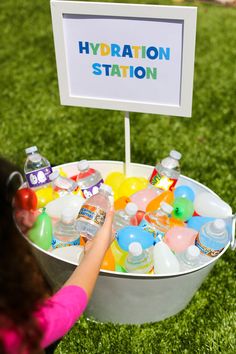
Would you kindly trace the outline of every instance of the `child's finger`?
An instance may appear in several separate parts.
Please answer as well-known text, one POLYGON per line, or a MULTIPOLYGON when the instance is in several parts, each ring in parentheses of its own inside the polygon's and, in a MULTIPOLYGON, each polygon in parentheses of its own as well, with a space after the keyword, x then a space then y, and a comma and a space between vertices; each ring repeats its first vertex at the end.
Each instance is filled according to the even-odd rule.
POLYGON ((110 231, 112 227, 113 220, 114 214, 114 209, 110 209, 110 210, 107 214, 105 220, 105 221, 102 227, 103 231, 105 230, 110 231))

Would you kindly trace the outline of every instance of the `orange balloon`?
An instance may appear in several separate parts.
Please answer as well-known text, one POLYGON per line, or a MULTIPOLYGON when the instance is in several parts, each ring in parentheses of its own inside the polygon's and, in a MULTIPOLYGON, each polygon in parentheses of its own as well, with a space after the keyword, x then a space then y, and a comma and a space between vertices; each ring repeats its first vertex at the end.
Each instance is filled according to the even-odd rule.
POLYGON ((174 195, 173 191, 168 191, 170 190, 166 191, 165 191, 152 200, 150 202, 147 206, 146 208, 146 212, 154 211, 160 208, 160 204, 161 202, 165 202, 169 204, 172 204, 174 200, 174 195))
POLYGON ((86 244, 86 240, 81 236, 80 237, 80 246, 84 246, 86 244))
POLYGON ((173 217, 172 217, 169 219, 171 228, 177 226, 184 227, 186 226, 185 222, 179 219, 177 219, 173 217))
POLYGON ((131 202, 131 199, 128 197, 123 196, 123 197, 118 198, 114 203, 114 209, 116 210, 125 209, 126 205, 130 202, 131 202))
POLYGON ((111 247, 109 247, 104 257, 101 267, 101 269, 105 270, 114 271, 115 269, 115 260, 112 252, 111 247))

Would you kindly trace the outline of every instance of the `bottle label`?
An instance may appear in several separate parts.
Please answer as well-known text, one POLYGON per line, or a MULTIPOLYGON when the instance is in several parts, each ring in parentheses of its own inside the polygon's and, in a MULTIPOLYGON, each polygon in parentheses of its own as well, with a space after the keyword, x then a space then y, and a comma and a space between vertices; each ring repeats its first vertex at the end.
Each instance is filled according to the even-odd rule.
POLYGON ((106 212, 102 209, 100 207, 94 206, 88 204, 84 204, 80 210, 78 215, 77 219, 82 218, 92 222, 100 226, 102 226, 104 223, 106 215, 106 212))
POLYGON ((91 197, 93 195, 97 194, 99 191, 100 186, 104 183, 103 179, 102 178, 99 182, 92 186, 87 188, 81 188, 82 193, 85 199, 87 199, 91 197))
POLYGON ((46 167, 33 171, 29 172, 25 174, 28 184, 30 188, 40 187, 46 184, 51 182, 49 178, 49 176, 52 172, 52 168, 50 167, 46 167))
POLYGON ((156 241, 156 242, 160 242, 158 240, 158 235, 161 239, 164 235, 164 232, 162 232, 159 230, 158 230, 149 223, 144 219, 143 219, 139 225, 139 227, 141 227, 146 231, 152 234, 156 241))
POLYGON ((63 242, 59 240, 54 237, 53 236, 52 243, 52 247, 53 249, 65 247, 70 246, 75 246, 80 244, 80 238, 77 239, 69 242, 63 242))
POLYGON ((208 256, 212 257, 216 257, 219 253, 221 253, 224 248, 219 249, 217 250, 218 249, 213 249, 208 247, 200 241, 200 235, 199 233, 195 241, 195 245, 200 249, 200 251, 208 256))
POLYGON ((156 187, 165 191, 169 190, 172 191, 177 182, 177 179, 167 177, 167 176, 160 174, 156 168, 154 168, 153 172, 149 180, 150 183, 156 187))

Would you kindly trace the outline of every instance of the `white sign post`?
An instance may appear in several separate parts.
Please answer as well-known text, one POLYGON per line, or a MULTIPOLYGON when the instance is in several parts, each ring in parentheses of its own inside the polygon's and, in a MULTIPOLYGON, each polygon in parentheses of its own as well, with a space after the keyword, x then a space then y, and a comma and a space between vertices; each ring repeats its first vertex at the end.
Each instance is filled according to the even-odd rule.
POLYGON ((127 174, 130 161, 130 131, 129 112, 140 112, 191 117, 193 82, 196 23, 197 8, 189 7, 100 3, 51 0, 52 19, 56 56, 59 86, 61 104, 68 105, 120 110, 125 112, 125 130, 126 160, 127 174))

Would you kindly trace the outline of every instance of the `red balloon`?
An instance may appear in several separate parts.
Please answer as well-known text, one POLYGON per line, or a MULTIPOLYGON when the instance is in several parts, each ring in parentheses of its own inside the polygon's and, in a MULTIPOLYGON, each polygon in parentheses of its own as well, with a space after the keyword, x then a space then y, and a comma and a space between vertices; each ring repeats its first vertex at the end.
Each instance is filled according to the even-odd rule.
POLYGON ((36 210, 37 206, 37 198, 36 194, 32 189, 28 188, 22 188, 17 191, 14 198, 14 204, 13 202, 14 207, 18 209, 31 210, 36 210))
POLYGON ((193 216, 201 216, 195 211, 194 211, 193 216))
POLYGON ((138 224, 138 226, 141 222, 145 214, 145 212, 140 210, 138 210, 135 216, 137 220, 138 224))

